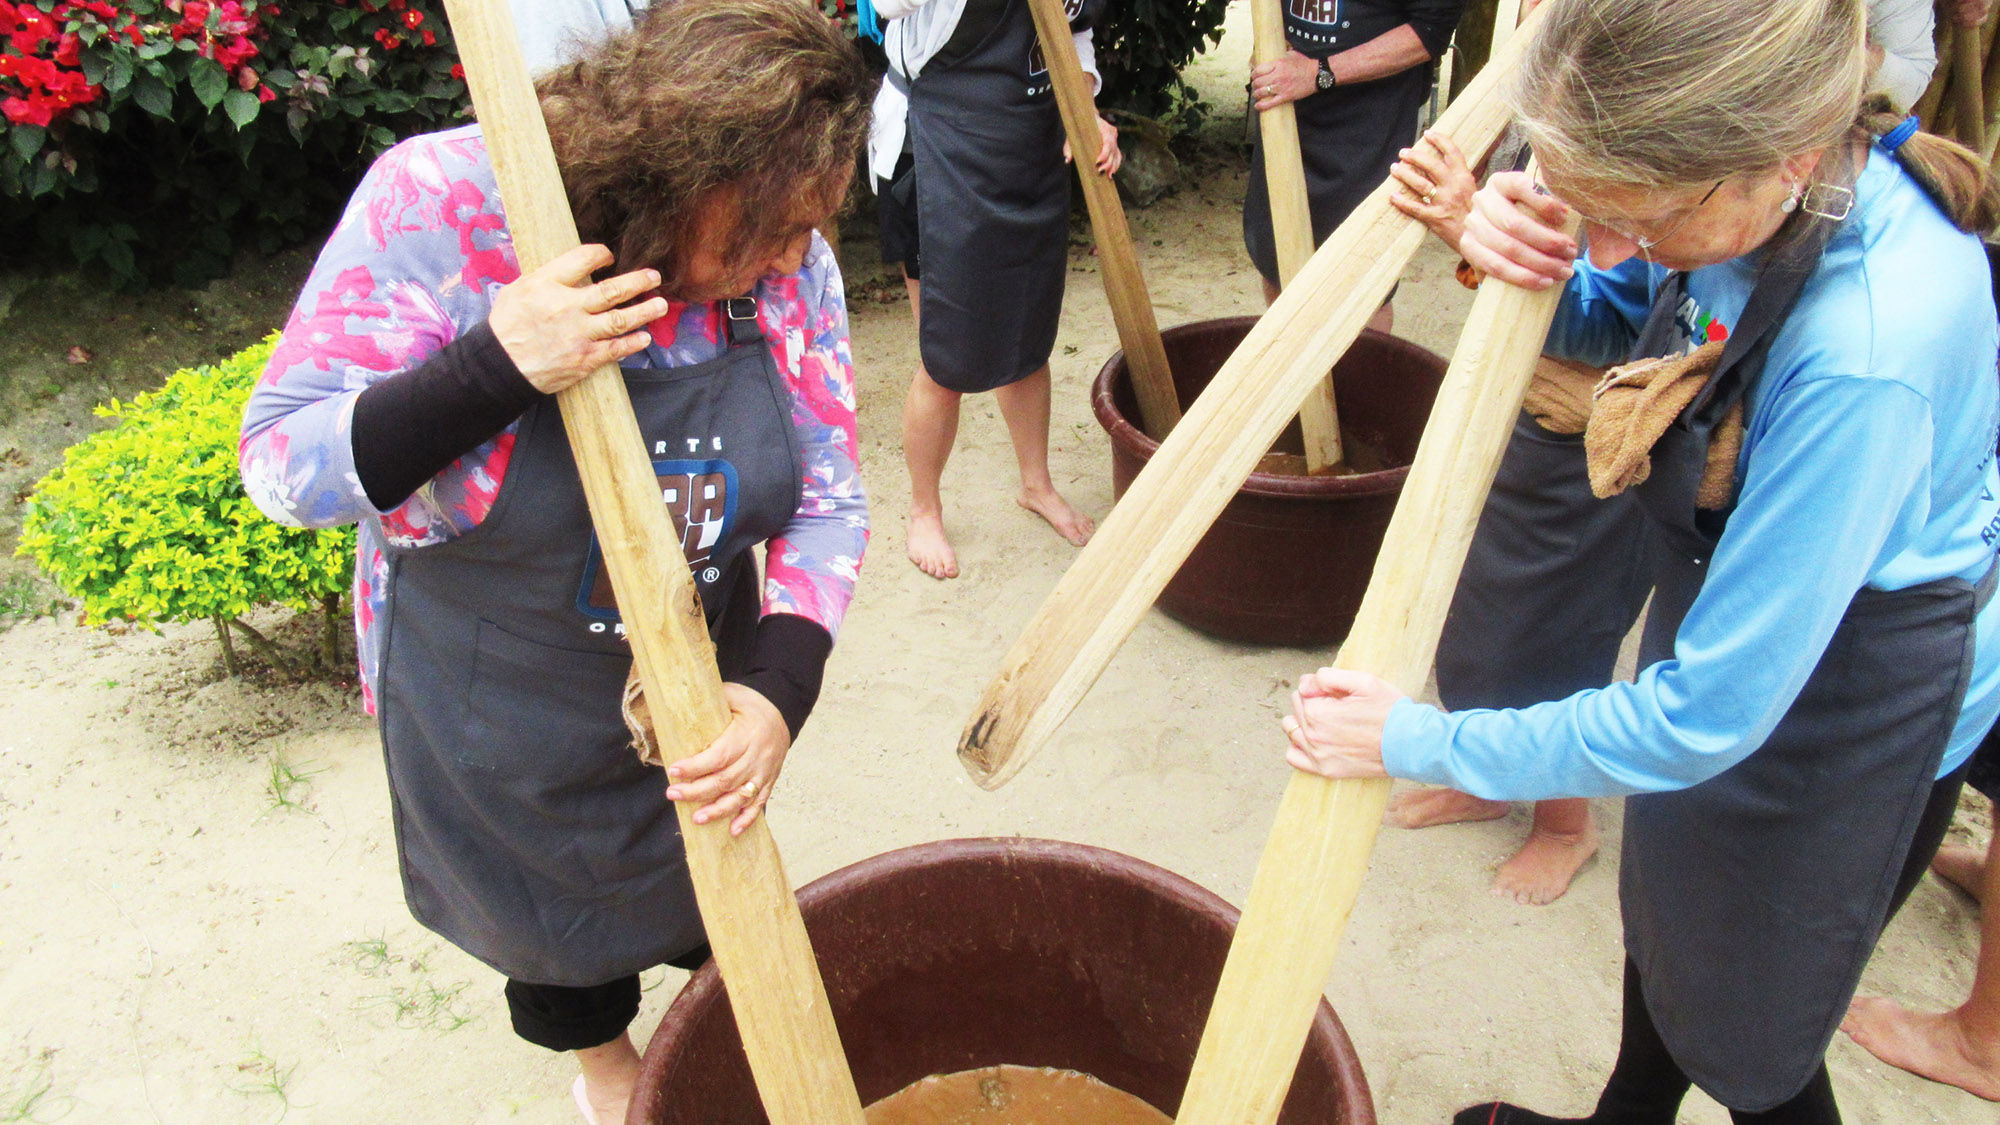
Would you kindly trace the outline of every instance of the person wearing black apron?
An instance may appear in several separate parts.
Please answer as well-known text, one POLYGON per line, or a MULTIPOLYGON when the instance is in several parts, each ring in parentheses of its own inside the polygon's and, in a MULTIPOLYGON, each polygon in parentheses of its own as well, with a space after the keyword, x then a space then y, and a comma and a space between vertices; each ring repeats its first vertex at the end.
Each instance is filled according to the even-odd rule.
MULTIPOLYGON (((1249 86, 1255 111, 1294 103, 1315 246, 1319 245, 1389 173, 1399 150, 1416 138, 1418 113, 1428 96, 1434 71, 1431 63, 1447 49, 1465 0, 1284 0, 1283 20, 1289 49, 1281 58, 1252 67, 1249 86)), ((1279 281, 1261 137, 1258 130, 1242 214, 1245 248, 1263 280, 1266 301, 1275 300, 1279 281)), ((1385 331, 1391 326, 1387 303, 1369 326, 1385 331)))
POLYGON ((690 805, 694 821, 743 831, 768 803, 792 741, 811 710, 866 540, 866 507, 856 474, 852 380, 838 266, 813 229, 843 197, 866 125, 867 70, 817 11, 788 0, 676 0, 542 81, 544 112, 586 244, 521 275, 478 126, 408 139, 374 165, 322 254, 244 419, 245 489, 274 519, 304 525, 360 524, 355 607, 365 696, 380 721, 405 898, 416 920, 506 976, 505 997, 516 1033, 534 1045, 578 1055, 574 1100, 586 1121, 622 1121, 639 1063, 626 1027, 638 1012, 640 972, 661 964, 697 968, 708 955, 673 803, 690 805), (555 395, 611 361, 620 364, 638 428, 707 619, 731 721, 705 750, 662 767, 625 707, 632 656, 555 395), (604 79, 679 65, 718 79, 689 107, 684 80, 642 88, 604 79), (684 124, 665 140, 615 125, 626 113, 684 124), (752 121, 758 146, 711 140, 752 121), (796 153, 836 153, 815 165, 796 153))
POLYGON ((1372 677, 1326 669, 1305 678, 1285 726, 1295 765, 1331 776, 1395 776, 1448 784, 1494 800, 1628 793, 1620 886, 1627 959, 1620 1060, 1589 1118, 1554 1118, 1496 1102, 1463 1110, 1459 1123, 1670 1125, 1691 1082, 1727 1106, 1737 1122, 1838 1122, 1823 1056, 1878 935, 1948 825, 1967 758, 2000 709, 2000 616, 1991 600, 2000 509, 1993 440, 2000 423, 2000 344, 1975 231, 2000 216, 2000 195, 1967 153, 1905 128, 1875 142, 1853 139, 1865 59, 1854 0, 1607 1, 1558 7, 1538 33, 1511 97, 1546 170, 1542 181, 1502 174, 1479 194, 1462 246, 1472 264, 1505 281, 1540 287, 1569 280, 1550 338, 1551 353, 1602 365, 1613 348, 1710 371, 1683 410, 1663 418, 1637 487, 1611 501, 1637 512, 1637 535, 1577 554, 1569 523, 1596 503, 1575 484, 1596 479, 1598 442, 1545 442, 1540 467, 1515 465, 1547 502, 1489 511, 1481 526, 1509 525, 1510 549, 1471 552, 1461 587, 1515 591, 1523 601, 1483 612, 1468 642, 1501 667, 1520 659, 1509 642, 1627 611, 1618 575, 1637 559, 1654 588, 1637 679, 1522 708, 1440 713, 1372 677), (1580 261, 1560 226, 1570 207, 1582 216, 1590 256, 1580 261), (1750 105, 1765 117, 1723 121, 1722 107, 1750 105), (1702 48, 1687 50, 1688 27, 1704 28, 1702 48))
MULTIPOLYGON (((959 563, 944 528, 940 481, 955 440, 963 395, 993 391, 1008 428, 1020 472, 1019 502, 1076 545, 1086 542, 1095 525, 1057 492, 1047 466, 1052 382, 1048 362, 1054 345, 1067 269, 1069 181, 1062 124, 1026 0, 927 0, 875 6, 890 23, 884 40, 891 67, 877 100, 871 161, 881 202, 884 260, 903 262, 922 360, 905 399, 902 439, 913 490, 906 550, 913 564, 937 579, 956 577, 959 563)), ((1081 54, 1104 0, 1068 0, 1068 12, 1081 54)), ((1120 163, 1115 129, 1101 120, 1100 170, 1109 175, 1120 163)))
MULTIPOLYGON (((1448 709, 1524 707, 1611 681, 1621 645, 1652 587, 1632 551, 1627 565, 1614 571, 1606 551, 1636 544, 1642 532, 1632 505, 1591 499, 1576 442, 1559 432, 1581 431, 1575 406, 1602 376, 1601 369, 1544 357, 1539 361, 1535 391, 1544 392, 1528 402, 1498 474, 1472 547, 1477 554, 1499 553, 1506 584, 1461 583, 1438 644, 1435 675, 1439 700, 1448 709), (1504 662, 1491 660, 1489 621, 1511 617, 1521 592, 1572 606, 1584 594, 1603 611, 1589 622, 1570 614, 1565 632, 1516 630, 1507 637, 1516 646, 1504 662), (1567 509, 1572 499, 1582 500, 1565 531, 1565 547, 1555 550, 1534 516, 1549 505, 1567 509), (1589 565, 1571 566, 1571 558, 1592 560, 1589 565)), ((1525 905, 1547 905, 1566 894, 1572 881, 1599 850, 1600 836, 1588 798, 1550 798, 1534 802, 1528 839, 1494 873, 1492 892, 1525 905)), ((1433 130, 1403 153, 1392 174, 1402 188, 1388 198, 1397 210, 1421 222, 1456 253, 1478 181, 1450 137, 1433 130)), ((1414 829, 1506 817, 1513 806, 1445 788, 1420 788, 1394 794, 1386 820, 1400 827, 1414 829)), ((1484 161, 1487 174, 1525 169, 1530 156, 1518 129, 1509 128, 1484 161)), ((1476 289, 1481 277, 1462 259, 1456 272, 1461 283, 1476 289)), ((1467 563, 1473 574, 1494 573, 1496 568, 1467 563)))

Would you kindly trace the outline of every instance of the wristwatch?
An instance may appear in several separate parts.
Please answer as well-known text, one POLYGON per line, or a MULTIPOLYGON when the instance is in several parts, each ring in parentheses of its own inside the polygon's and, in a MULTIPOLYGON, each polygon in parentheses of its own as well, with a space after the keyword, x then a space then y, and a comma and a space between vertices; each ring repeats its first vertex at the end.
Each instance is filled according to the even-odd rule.
POLYGON ((1337 84, 1335 76, 1330 66, 1329 57, 1323 57, 1318 60, 1318 69, 1316 77, 1317 88, 1322 91, 1334 88, 1337 84))

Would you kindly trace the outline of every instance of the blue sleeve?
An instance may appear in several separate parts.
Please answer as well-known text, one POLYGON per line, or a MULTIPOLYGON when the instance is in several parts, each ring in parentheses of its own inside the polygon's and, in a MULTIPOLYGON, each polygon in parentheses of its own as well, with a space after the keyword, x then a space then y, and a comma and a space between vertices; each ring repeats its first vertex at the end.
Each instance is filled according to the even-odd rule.
POLYGON ((1742 492, 1699 594, 1676 637, 1673 657, 1642 670, 1637 679, 1519 710, 1446 713, 1406 701, 1394 707, 1383 738, 1384 764, 1393 776, 1452 785, 1491 800, 1626 794, 1684 788, 1723 772, 1761 745, 1803 689, 1852 598, 1879 565, 1909 544, 1927 517, 1933 426, 1929 402, 1901 381, 1863 376, 1804 379, 1786 387, 1766 405, 1772 422, 1748 461, 1742 492))
POLYGON ((1592 266, 1585 256, 1574 262, 1575 274, 1566 285, 1544 349, 1548 355, 1603 368, 1625 362, 1638 337, 1651 305, 1655 286, 1664 280, 1665 274, 1635 257, 1605 271, 1592 266))

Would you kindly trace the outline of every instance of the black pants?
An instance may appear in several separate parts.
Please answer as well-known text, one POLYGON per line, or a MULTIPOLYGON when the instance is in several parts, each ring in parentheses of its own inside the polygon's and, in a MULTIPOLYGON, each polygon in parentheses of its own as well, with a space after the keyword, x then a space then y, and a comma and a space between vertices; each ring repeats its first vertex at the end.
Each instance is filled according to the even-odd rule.
MULTIPOLYGON (((1593 1125, 1672 1125, 1691 1082, 1670 1055, 1646 1009, 1635 965, 1628 957, 1625 967, 1623 1025, 1618 1059, 1593 1115, 1587 1119, 1593 1125)), ((1964 766, 1935 783, 1897 884, 1888 915, 1892 918, 1918 883, 1950 825, 1965 778, 1964 766)), ((1841 1119, 1824 1062, 1802 1091, 1784 1104, 1761 1112, 1730 1111, 1736 1125, 1839 1125, 1841 1119)))
MULTIPOLYGON (((516 1035, 531 1043, 555 1051, 572 1051, 601 1046, 618 1038, 637 1015, 641 991, 637 974, 599 985, 578 987, 535 984, 509 979, 503 989, 516 1035)), ((710 947, 705 943, 666 962, 673 967, 693 972, 710 959, 710 947)))

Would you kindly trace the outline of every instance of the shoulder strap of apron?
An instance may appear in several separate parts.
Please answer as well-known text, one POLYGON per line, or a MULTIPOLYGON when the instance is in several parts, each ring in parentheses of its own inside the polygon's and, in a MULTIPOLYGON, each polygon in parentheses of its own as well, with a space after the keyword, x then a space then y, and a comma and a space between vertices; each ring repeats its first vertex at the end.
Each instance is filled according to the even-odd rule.
POLYGON ((754 296, 746 295, 727 299, 721 302, 721 318, 725 327, 726 344, 730 347, 738 347, 765 340, 758 318, 757 303, 754 296))

